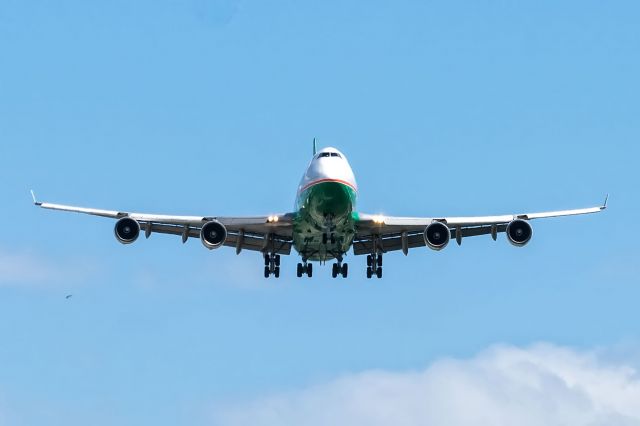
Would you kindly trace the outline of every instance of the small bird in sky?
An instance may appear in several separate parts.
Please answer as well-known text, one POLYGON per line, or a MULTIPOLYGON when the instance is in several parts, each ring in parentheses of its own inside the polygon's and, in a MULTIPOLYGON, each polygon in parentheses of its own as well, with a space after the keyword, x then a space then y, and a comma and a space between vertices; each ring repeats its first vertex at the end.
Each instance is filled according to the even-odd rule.
POLYGON ((66 298, 67 300, 71 298, 72 298, 73 295, 71 294, 69 294, 65 296, 65 300, 66 298))

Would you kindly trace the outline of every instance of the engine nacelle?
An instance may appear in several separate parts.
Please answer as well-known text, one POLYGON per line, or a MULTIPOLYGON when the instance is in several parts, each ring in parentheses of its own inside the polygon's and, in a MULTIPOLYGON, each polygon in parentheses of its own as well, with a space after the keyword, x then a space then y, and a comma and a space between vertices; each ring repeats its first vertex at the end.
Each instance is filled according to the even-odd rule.
POLYGON ((525 220, 521 219, 515 219, 508 224, 506 230, 507 237, 510 243, 515 246, 520 247, 524 246, 531 240, 532 236, 532 228, 530 224, 525 220))
POLYGON ((129 244, 134 242, 138 237, 140 233, 140 227, 139 223, 135 220, 128 217, 124 217, 116 222, 114 229, 114 233, 118 241, 123 244, 129 244))
POLYGON ((446 247, 450 240, 451 233, 449 227, 445 224, 441 222, 433 222, 425 228, 424 235, 424 240, 426 244, 430 249, 438 251, 446 247))
POLYGON ((200 238, 204 246, 209 249, 214 249, 218 248, 223 245, 227 237, 227 231, 224 225, 219 222, 215 220, 213 220, 206 223, 202 226, 200 234, 200 238))

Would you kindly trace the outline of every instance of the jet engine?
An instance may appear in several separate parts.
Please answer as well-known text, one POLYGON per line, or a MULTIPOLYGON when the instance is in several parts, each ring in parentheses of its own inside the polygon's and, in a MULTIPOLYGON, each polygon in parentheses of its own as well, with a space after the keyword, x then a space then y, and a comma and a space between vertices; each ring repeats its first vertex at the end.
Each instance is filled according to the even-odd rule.
POLYGON ((425 228, 424 235, 424 240, 426 244, 430 249, 438 251, 446 247, 449 242, 451 234, 449 227, 445 224, 441 222, 433 222, 425 228))
POLYGON ((204 246, 209 249, 214 249, 218 248, 223 245, 227 237, 227 231, 224 225, 219 222, 215 220, 213 220, 206 223, 202 226, 200 234, 200 238, 204 246))
POLYGON ((115 225, 114 231, 116 238, 120 243, 125 244, 129 244, 134 242, 138 237, 140 233, 140 227, 139 223, 135 220, 129 217, 125 217, 118 220, 115 225))
POLYGON ((513 246, 521 247, 527 244, 530 240, 532 236, 532 228, 530 224, 525 220, 517 219, 512 221, 507 225, 506 232, 509 241, 513 246))

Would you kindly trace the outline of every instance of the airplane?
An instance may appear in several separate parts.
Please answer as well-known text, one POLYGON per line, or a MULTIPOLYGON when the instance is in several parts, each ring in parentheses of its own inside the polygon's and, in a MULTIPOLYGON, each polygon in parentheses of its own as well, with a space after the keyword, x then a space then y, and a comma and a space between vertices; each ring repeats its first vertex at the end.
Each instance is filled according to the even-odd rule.
POLYGON ((184 243, 190 238, 198 238, 206 248, 234 247, 237 255, 243 250, 258 251, 264 255, 264 278, 280 276, 281 255, 290 255, 293 247, 302 259, 297 265, 297 277, 313 277, 313 262, 325 263, 333 260, 332 277, 348 277, 348 265, 343 259, 352 247, 354 255, 367 255, 366 277, 382 278, 383 254, 401 250, 406 256, 409 250, 425 246, 436 251, 443 250, 453 239, 460 245, 463 239, 471 236, 490 235, 495 242, 499 233, 504 233, 511 244, 518 247, 524 246, 531 240, 533 231, 529 220, 596 213, 606 210, 608 194, 602 206, 581 209, 491 216, 453 217, 397 217, 363 213, 356 210, 358 189, 353 171, 345 155, 334 147, 327 147, 317 151, 315 138, 313 144, 313 156, 298 186, 293 212, 250 217, 182 216, 151 214, 80 207, 41 202, 31 193, 35 205, 47 209, 81 213, 117 219, 114 229, 116 240, 123 244, 130 244, 137 240, 142 231, 147 239, 154 233, 179 235, 184 243))

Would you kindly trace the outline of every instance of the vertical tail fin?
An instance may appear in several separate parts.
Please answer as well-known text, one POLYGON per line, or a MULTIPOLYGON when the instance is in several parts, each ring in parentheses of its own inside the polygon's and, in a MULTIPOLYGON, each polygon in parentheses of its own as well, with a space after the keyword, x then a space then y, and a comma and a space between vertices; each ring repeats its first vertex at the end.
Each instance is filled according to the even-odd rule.
POLYGON ((316 139, 314 136, 313 143, 313 155, 315 156, 317 151, 316 140, 316 139))

